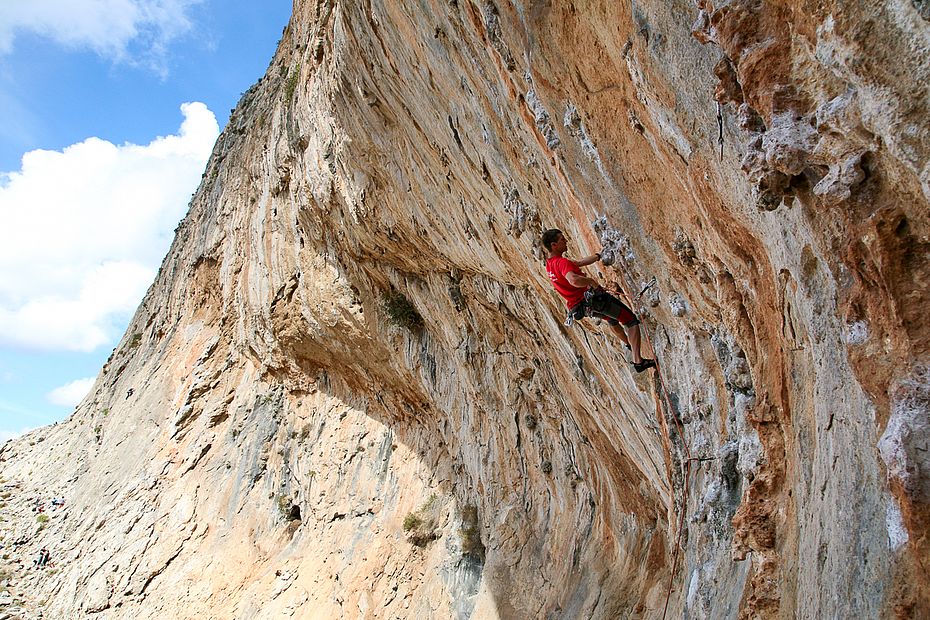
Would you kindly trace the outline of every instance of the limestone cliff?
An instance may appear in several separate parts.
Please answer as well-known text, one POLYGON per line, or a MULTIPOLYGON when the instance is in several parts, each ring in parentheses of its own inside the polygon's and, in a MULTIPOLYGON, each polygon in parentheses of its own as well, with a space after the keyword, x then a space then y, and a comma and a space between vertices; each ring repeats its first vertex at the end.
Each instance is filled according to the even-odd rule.
POLYGON ((2 450, 5 570, 21 616, 127 618, 819 618, 930 617, 930 339, 924 314, 930 306, 929 17, 926 1, 729 0, 604 2, 472 0, 298 0, 267 75, 244 95, 221 138, 161 271, 91 393, 68 420, 9 443, 2 450), (604 248, 604 264, 592 269, 638 311, 661 371, 633 375, 619 343, 604 325, 563 326, 564 310, 546 278, 537 239, 548 226, 564 229, 576 257, 604 248), (39 524, 27 501, 63 495, 67 503, 39 524), (14 568, 42 547, 52 551, 52 569, 14 568))

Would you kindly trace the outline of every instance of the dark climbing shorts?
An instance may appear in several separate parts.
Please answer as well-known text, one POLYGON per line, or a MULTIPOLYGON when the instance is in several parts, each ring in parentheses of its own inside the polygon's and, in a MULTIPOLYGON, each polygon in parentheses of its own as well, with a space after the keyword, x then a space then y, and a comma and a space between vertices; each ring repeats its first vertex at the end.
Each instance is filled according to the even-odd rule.
POLYGON ((626 327, 632 327, 640 323, 635 315, 623 302, 604 291, 587 291, 583 302, 571 308, 568 312, 575 320, 579 320, 587 316, 604 319, 609 325, 616 325, 620 324, 626 327))

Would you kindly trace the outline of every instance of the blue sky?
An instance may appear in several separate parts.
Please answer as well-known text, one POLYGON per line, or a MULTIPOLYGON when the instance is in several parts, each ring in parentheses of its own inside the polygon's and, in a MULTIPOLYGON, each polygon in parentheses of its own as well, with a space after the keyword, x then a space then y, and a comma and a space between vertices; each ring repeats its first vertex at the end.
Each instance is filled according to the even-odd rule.
POLYGON ((291 13, 291 0, 34 0, 0 3, 0 193, 0 440, 67 417, 99 371, 153 278, 199 180, 214 140, 242 93, 264 74, 291 13))

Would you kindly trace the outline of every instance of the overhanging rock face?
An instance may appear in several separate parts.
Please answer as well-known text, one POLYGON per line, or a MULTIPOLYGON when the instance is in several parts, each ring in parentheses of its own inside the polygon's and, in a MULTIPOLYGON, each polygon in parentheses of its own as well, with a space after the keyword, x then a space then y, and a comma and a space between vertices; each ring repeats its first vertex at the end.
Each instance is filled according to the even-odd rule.
POLYGON ((299 1, 266 76, 244 95, 216 149, 160 274, 90 395, 69 420, 6 445, 2 452, 10 540, 23 555, 50 546, 57 573, 14 572, 10 584, 29 615, 44 605, 45 617, 222 618, 720 618, 923 617, 930 613, 930 378, 926 310, 930 305, 930 137, 928 113, 930 26, 922 2, 641 2, 299 1), (590 269, 636 309, 662 370, 635 375, 607 326, 563 326, 563 309, 544 272, 538 237, 549 226, 564 230, 574 257, 604 248, 605 264, 590 269), (67 504, 39 529, 25 502, 41 495, 65 495, 67 504))

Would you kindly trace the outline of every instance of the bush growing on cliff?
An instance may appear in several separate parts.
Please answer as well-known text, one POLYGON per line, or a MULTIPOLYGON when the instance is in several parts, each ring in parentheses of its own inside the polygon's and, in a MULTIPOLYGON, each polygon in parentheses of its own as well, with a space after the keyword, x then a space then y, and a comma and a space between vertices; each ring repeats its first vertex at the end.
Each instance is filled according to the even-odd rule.
POLYGON ((443 505, 436 494, 432 494, 426 502, 416 511, 406 515, 403 524, 403 528, 406 533, 408 541, 419 547, 424 547, 429 543, 439 538, 439 521, 443 505))
POLYGON ((279 512, 286 522, 301 521, 300 511, 299 507, 287 496, 282 495, 278 497, 277 505, 279 512))
POLYGON ((285 92, 286 99, 290 100, 295 92, 298 83, 300 72, 300 64, 299 62, 290 70, 285 92))
POLYGON ((419 527, 422 523, 422 519, 415 513, 409 513, 405 518, 403 524, 403 531, 408 532, 419 527))
POLYGON ((400 292, 393 291, 384 295, 383 300, 383 307, 391 322, 410 331, 417 331, 423 327, 423 319, 409 300, 400 292))
POLYGON ((289 514, 291 505, 291 501, 289 497, 283 495, 279 495, 277 501, 277 505, 280 515, 286 520, 289 514))
POLYGON ((462 528, 459 533, 460 533, 463 556, 471 558, 482 563, 484 562, 486 549, 480 538, 480 531, 477 507, 472 505, 467 505, 462 512, 462 528))

